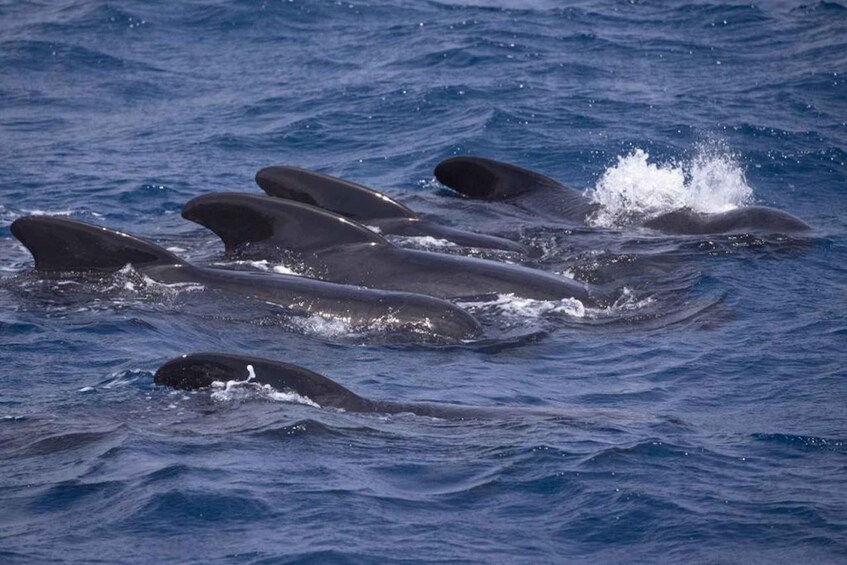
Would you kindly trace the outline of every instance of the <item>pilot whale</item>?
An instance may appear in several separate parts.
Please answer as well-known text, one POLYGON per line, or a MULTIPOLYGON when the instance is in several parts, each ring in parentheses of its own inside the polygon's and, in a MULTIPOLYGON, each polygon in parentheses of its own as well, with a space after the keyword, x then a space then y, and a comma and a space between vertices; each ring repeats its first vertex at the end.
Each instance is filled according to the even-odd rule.
MULTIPOLYGON (((494 201, 505 200, 517 202, 535 212, 543 213, 561 220, 579 224, 584 223, 599 209, 599 205, 593 202, 583 194, 539 173, 510 164, 476 156, 458 156, 441 161, 435 168, 435 176, 439 182, 469 198, 494 201)), ((783 234, 808 231, 812 228, 800 219, 783 211, 761 206, 751 206, 718 213, 700 213, 685 207, 645 221, 643 226, 669 234, 686 235, 740 233, 778 233, 783 234)))
POLYGON ((368 399, 360 396, 331 379, 300 366, 251 356, 216 353, 196 353, 169 360, 158 369, 154 376, 155 384, 183 390, 196 390, 235 383, 251 386, 268 386, 279 392, 292 392, 319 407, 340 409, 348 412, 394 414, 403 413, 413 413, 417 415, 442 418, 458 418, 485 414, 485 410, 427 403, 403 403, 368 399))
POLYGON ((152 279, 166 284, 192 282, 211 288, 280 305, 300 314, 312 314, 346 321, 355 327, 365 327, 378 320, 391 328, 411 329, 446 338, 463 339, 480 334, 480 326, 471 315, 448 301, 419 294, 385 291, 343 285, 291 275, 229 271, 194 266, 161 247, 143 239, 99 226, 65 218, 45 216, 30 216, 17 219, 11 225, 12 234, 25 245, 34 257, 36 270, 45 273, 89 271, 114 272, 129 264, 152 279))
POLYGON ((292 254, 319 279, 367 287, 420 293, 447 298, 467 298, 510 293, 520 297, 543 300, 574 298, 589 306, 606 306, 613 302, 612 293, 604 289, 530 268, 482 259, 399 248, 364 226, 326 210, 288 200, 238 193, 213 193, 194 198, 185 205, 182 216, 214 231, 223 241, 228 254, 252 259, 290 259, 292 254))
POLYGON ((292 393, 302 397, 302 403, 354 413, 407 414, 443 419, 471 419, 476 420, 534 416, 561 420, 600 421, 605 425, 612 419, 639 417, 643 419, 643 414, 631 415, 610 410, 602 411, 570 408, 566 411, 553 408, 505 406, 486 407, 420 402, 402 402, 368 399, 357 394, 329 378, 297 365, 245 355, 217 353, 195 353, 168 360, 154 374, 154 384, 184 390, 241 387, 260 388, 269 387, 277 392, 292 393))
POLYGON ((494 249, 526 254, 529 250, 520 243, 505 238, 466 231, 442 225, 422 217, 410 209, 382 193, 356 183, 305 169, 287 166, 274 166, 261 169, 256 175, 256 181, 260 188, 270 196, 297 201, 325 209, 345 217, 378 229, 382 234, 405 236, 428 236, 453 242, 461 246, 494 249))

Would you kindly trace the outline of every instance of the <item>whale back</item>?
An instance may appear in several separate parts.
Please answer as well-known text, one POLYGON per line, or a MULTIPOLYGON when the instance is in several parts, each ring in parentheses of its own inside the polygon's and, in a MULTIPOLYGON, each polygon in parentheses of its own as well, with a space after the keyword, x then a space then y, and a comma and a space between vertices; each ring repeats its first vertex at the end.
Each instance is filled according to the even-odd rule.
POLYGON ((596 210, 597 205, 580 192, 569 188, 550 178, 539 173, 510 164, 473 156, 461 156, 448 159, 438 164, 435 169, 436 178, 443 184, 468 198, 492 201, 509 201, 536 214, 553 219, 583 223, 596 210))
POLYGON ((332 407, 358 411, 368 410, 370 402, 328 378, 299 366, 291 364, 249 356, 215 353, 196 353, 169 360, 155 372, 154 382, 159 385, 191 390, 211 387, 215 383, 248 382, 262 386, 267 385, 280 392, 293 392, 323 407, 332 407))
POLYGON ((811 227, 801 219, 781 210, 760 206, 739 207, 730 211, 715 213, 703 213, 684 208, 663 214, 644 223, 644 226, 665 233, 683 235, 695 235, 737 233, 757 233, 786 234, 811 231, 811 227))
POLYGON ((33 254, 36 269, 43 271, 85 271, 89 270, 108 271, 118 270, 129 264, 134 266, 183 264, 182 260, 162 247, 140 238, 104 227, 66 218, 47 216, 29 216, 16 219, 11 226, 12 233, 33 254))
POLYGON ((183 209, 182 217, 205 226, 217 234, 223 241, 229 254, 248 252, 251 246, 273 246, 297 252, 311 252, 330 247, 357 243, 390 246, 389 242, 368 228, 331 212, 289 200, 241 193, 215 193, 197 197, 188 202, 183 209))
POLYGON ((494 200, 503 200, 542 188, 553 188, 559 190, 569 190, 558 182, 539 173, 510 164, 480 157, 468 156, 460 156, 441 161, 434 170, 437 181, 471 199, 494 200))
POLYGON ((356 183, 305 169, 287 166, 272 166, 260 170, 256 176, 256 181, 262 190, 271 196, 300 202, 328 210, 354 220, 363 221, 390 218, 417 218, 416 213, 387 196, 381 193, 356 183))

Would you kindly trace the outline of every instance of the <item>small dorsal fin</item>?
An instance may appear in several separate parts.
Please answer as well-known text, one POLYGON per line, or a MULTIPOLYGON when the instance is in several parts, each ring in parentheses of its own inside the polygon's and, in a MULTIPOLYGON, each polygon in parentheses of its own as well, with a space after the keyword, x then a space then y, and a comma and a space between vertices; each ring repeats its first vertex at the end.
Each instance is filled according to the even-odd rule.
POLYGON ((11 225, 12 234, 24 244, 34 257, 37 270, 70 271, 95 270, 112 271, 122 269, 125 265, 182 264, 182 260, 162 247, 140 238, 103 227, 70 219, 50 216, 30 216, 17 219, 11 225))
POLYGON ((502 200, 544 187, 564 189, 563 185, 554 180, 539 173, 510 164, 476 156, 460 156, 441 161, 434 170, 437 180, 446 186, 470 198, 488 200, 502 200))
POLYGON ((368 243, 390 246, 389 242, 371 230, 353 221, 328 211, 289 200, 241 193, 215 193, 197 197, 188 202, 183 209, 182 217, 205 226, 217 234, 223 241, 228 252, 242 251, 246 245, 262 243, 275 245, 283 249, 299 252, 314 251, 331 247, 355 243, 368 243))
POLYGON ((270 196, 296 201, 325 209, 358 221, 389 218, 413 218, 418 217, 414 212, 386 195, 356 183, 305 169, 287 166, 272 166, 260 170, 256 175, 256 183, 270 196))

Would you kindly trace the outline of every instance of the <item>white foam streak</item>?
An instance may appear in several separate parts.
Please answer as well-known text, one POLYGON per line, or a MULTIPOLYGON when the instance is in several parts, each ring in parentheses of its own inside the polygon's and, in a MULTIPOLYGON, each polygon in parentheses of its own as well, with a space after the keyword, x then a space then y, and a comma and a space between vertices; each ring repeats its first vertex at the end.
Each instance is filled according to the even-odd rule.
POLYGON ((494 300, 483 302, 459 303, 460 306, 468 308, 493 308, 507 315, 518 317, 536 318, 546 313, 561 313, 578 318, 586 317, 586 309, 582 302, 577 299, 569 298, 558 300, 540 300, 518 297, 511 293, 498 295, 494 300))
POLYGON ((71 216, 74 212, 72 209, 56 210, 30 209, 32 210, 23 209, 23 213, 28 215, 39 216, 45 215, 48 216, 71 216))
POLYGON ((236 260, 238 261, 222 262, 213 263, 217 266, 240 265, 248 266, 254 269, 267 272, 270 271, 280 274, 299 276, 303 276, 302 274, 297 272, 283 264, 273 264, 266 260, 236 260))
MULTIPOLYGON (((356 332, 350 320, 344 318, 324 316, 315 313, 304 317, 293 317, 290 322, 294 329, 300 332, 312 335, 318 335, 322 337, 334 338, 350 336, 355 334, 356 332)), ((273 306, 280 306, 274 303, 267 303, 273 306)))
POLYGON ((452 248, 458 247, 458 245, 448 240, 432 237, 434 236, 404 236, 396 238, 396 242, 402 246, 428 250, 452 248))
POLYGON ((623 287, 621 296, 609 308, 586 307, 579 299, 567 298, 559 300, 539 300, 517 297, 512 294, 501 294, 489 301, 459 303, 460 306, 474 310, 494 310, 500 315, 513 318, 536 319, 548 314, 562 314, 579 319, 599 319, 617 315, 622 312, 639 310, 653 303, 654 299, 650 297, 638 297, 629 288, 623 287))
POLYGON ((752 188, 747 184, 743 169, 734 156, 725 152, 720 153, 702 148, 690 162, 659 164, 649 162, 649 155, 645 150, 637 149, 625 156, 619 156, 616 165, 609 167, 598 181, 594 189, 587 191, 587 196, 600 205, 600 210, 589 220, 591 224, 601 227, 618 226, 649 218, 678 209, 687 207, 700 212, 711 213, 727 211, 748 204, 752 197, 752 188))
POLYGON ((257 394, 263 397, 275 401, 301 404, 319 408, 321 407, 310 399, 293 392, 278 391, 269 385, 261 385, 254 382, 256 375, 253 365, 247 365, 248 376, 244 380, 214 381, 211 386, 216 390, 210 395, 215 401, 227 402, 257 394))
POLYGON ((131 264, 128 264, 116 272, 108 287, 104 288, 106 292, 114 290, 120 290, 127 291, 131 293, 143 293, 173 297, 182 292, 203 291, 205 288, 202 284, 190 282, 168 283, 161 283, 136 270, 131 264))
POLYGON ((298 276, 303 276, 302 274, 295 271, 285 266, 286 265, 278 264, 280 265, 275 265, 272 269, 274 273, 282 274, 298 276))

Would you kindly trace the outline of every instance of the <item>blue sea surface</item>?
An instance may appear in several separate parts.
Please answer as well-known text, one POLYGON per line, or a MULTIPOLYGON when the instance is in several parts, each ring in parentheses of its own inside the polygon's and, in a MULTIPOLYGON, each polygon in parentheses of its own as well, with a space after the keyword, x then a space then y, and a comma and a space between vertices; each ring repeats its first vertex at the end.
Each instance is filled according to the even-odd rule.
MULTIPOLYGON (((847 9, 843 2, 508 1, 316 1, 188 0, 183 2, 2 0, 0 15, 0 562, 631 563, 845 563, 847 555, 847 9), (605 311, 505 297, 466 305, 485 325, 485 339, 459 344, 403 343, 317 319, 291 320, 270 305, 152 283, 130 269, 93 284, 40 279, 30 255, 9 232, 11 221, 28 214, 57 214, 138 234, 198 263, 245 270, 270 266, 229 262, 217 237, 178 214, 187 199, 216 190, 261 193, 252 178, 260 167, 284 164, 313 169, 372 186, 444 224, 515 238, 535 249, 530 266, 627 291, 625 300, 605 311), (153 372, 168 359, 194 350, 243 353, 304 365, 369 398, 511 408, 501 418, 444 420, 408 415, 354 414, 242 393, 177 392, 153 385, 153 372), (519 164, 618 204, 607 219, 579 229, 536 218, 518 205, 461 200, 434 179, 433 168, 441 159, 468 153, 519 164), (755 204, 786 210, 814 226, 812 233, 792 236, 668 236, 640 228, 626 218, 678 203, 681 197, 707 209, 755 204)), ((400 244, 458 253, 440 242, 413 239, 400 244)))

